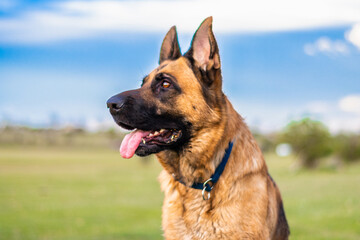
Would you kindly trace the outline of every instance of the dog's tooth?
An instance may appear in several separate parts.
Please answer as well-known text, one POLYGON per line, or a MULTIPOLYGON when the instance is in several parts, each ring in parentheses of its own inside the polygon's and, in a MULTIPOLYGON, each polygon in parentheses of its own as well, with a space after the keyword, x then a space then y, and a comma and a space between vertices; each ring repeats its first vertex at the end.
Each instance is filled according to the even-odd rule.
POLYGON ((160 132, 159 131, 155 131, 154 135, 156 136, 160 134, 160 132))
POLYGON ((154 136, 154 135, 155 134, 151 133, 147 136, 151 137, 154 136))
POLYGON ((165 132, 166 130, 165 129, 161 129, 160 132, 161 133, 165 132))
POLYGON ((144 138, 142 138, 142 139, 143 144, 147 143, 146 142, 144 138))

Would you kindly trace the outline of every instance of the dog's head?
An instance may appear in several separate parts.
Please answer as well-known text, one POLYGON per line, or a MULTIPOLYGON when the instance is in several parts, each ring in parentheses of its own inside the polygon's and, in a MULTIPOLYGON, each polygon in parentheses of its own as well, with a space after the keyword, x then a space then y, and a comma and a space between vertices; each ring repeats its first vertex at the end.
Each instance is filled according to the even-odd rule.
POLYGON ((140 88, 115 95, 106 102, 116 123, 123 128, 134 131, 125 137, 120 150, 123 157, 128 158, 132 157, 135 153, 140 156, 144 156, 165 150, 182 151, 196 138, 197 133, 217 124, 221 119, 223 101, 222 84, 218 46, 212 31, 212 16, 204 20, 194 35, 190 48, 184 55, 181 54, 175 26, 170 29, 163 41, 160 53, 159 66, 145 77, 140 88))

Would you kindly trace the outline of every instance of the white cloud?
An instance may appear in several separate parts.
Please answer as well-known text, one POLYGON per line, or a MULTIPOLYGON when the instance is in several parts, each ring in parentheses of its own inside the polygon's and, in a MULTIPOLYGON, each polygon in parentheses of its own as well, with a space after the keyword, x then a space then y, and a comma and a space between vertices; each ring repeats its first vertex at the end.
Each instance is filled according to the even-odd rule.
POLYGON ((329 102, 323 101, 314 101, 309 103, 308 103, 305 109, 311 113, 318 114, 324 114, 329 112, 330 110, 331 112, 331 106, 332 106, 329 102))
POLYGON ((312 56, 314 56, 321 53, 321 54, 334 55, 346 55, 350 52, 347 45, 344 41, 338 40, 333 41, 327 37, 322 37, 318 39, 313 43, 309 43, 304 46, 304 51, 307 55, 312 56))
POLYGON ((225 0, 220 2, 215 0, 208 0, 182 1, 178 0, 168 1, 163 0, 147 1, 116 1, 112 0, 104 1, 67 1, 54 4, 45 10, 30 10, 17 16, 0 19, 0 41, 14 43, 34 43, 94 36, 98 36, 104 33, 117 33, 125 31, 165 31, 172 25, 176 24, 180 32, 193 32, 204 18, 210 15, 214 16, 214 31, 219 32, 280 31, 353 24, 360 21, 360 3, 356 0, 322 0, 314 1, 310 0, 294 1, 283 0, 265 1, 258 0, 248 1, 225 0))
POLYGON ((322 121, 326 125, 327 125, 332 133, 335 133, 343 131, 354 132, 360 132, 360 94, 356 94, 352 95, 348 95, 341 98, 336 102, 327 102, 325 101, 313 102, 307 105, 308 110, 316 110, 311 112, 313 117, 317 119, 322 121))
POLYGON ((354 45, 360 50, 360 23, 358 23, 353 26, 351 30, 346 33, 346 39, 354 45))
POLYGON ((327 101, 319 101, 311 102, 305 106, 305 111, 309 111, 310 117, 314 118, 323 122, 329 129, 333 133, 337 133, 342 131, 353 132, 360 132, 360 95, 358 94, 344 96, 335 102, 327 101))
POLYGON ((336 116, 338 117, 327 118, 323 121, 328 127, 332 133, 344 132, 355 132, 359 133, 360 131, 360 116, 336 116))
POLYGON ((312 101, 305 104, 294 104, 290 105, 282 104, 275 105, 263 103, 254 103, 243 101, 233 101, 235 107, 245 120, 250 127, 259 131, 267 133, 281 130, 291 121, 296 121, 308 117, 322 122, 328 127, 331 133, 348 132, 360 132, 360 95, 348 95, 350 96, 345 96, 335 101, 323 101, 325 100, 312 101))
POLYGON ((350 95, 343 97, 339 102, 339 107, 342 111, 347 112, 353 113, 360 114, 360 95, 350 95))

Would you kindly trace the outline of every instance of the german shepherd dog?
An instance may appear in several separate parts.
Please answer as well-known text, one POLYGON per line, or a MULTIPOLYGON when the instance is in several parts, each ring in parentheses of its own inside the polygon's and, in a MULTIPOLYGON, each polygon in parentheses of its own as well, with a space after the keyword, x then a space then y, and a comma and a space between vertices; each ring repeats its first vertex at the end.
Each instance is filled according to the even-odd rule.
POLYGON ((160 53, 159 66, 145 77, 139 89, 123 92, 110 98, 107 105, 115 121, 120 127, 134 131, 125 136, 120 148, 121 157, 130 158, 135 154, 142 157, 155 153, 163 169, 159 177, 165 197, 163 205, 162 224, 165 239, 218 239, 288 239, 289 230, 279 190, 269 174, 262 154, 247 126, 222 91, 221 65, 218 46, 212 30, 212 16, 204 20, 194 35, 189 50, 183 55, 181 54, 175 25, 170 29, 163 41, 160 53))

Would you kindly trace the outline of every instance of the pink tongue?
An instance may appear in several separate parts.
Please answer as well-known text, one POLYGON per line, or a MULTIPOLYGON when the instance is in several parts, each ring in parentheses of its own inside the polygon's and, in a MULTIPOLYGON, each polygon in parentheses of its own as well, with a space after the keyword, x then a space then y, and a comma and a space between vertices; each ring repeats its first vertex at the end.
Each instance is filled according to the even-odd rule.
POLYGON ((130 158, 134 155, 136 150, 141 142, 143 137, 147 136, 151 132, 147 131, 136 130, 126 135, 123 140, 120 147, 120 153, 123 158, 130 158))

